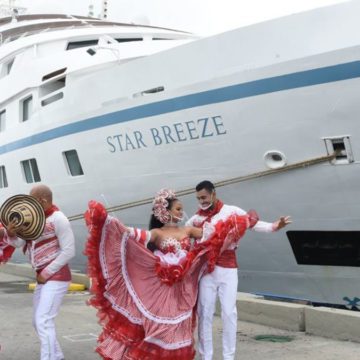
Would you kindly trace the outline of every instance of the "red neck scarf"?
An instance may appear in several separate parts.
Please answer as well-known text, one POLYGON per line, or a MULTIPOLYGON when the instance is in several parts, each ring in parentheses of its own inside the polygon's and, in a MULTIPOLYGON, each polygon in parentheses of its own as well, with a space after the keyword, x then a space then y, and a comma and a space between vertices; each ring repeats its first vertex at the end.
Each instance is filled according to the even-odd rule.
POLYGON ((59 209, 56 205, 52 204, 52 206, 43 212, 45 212, 45 217, 47 218, 54 213, 54 212, 59 210, 59 209))
POLYGON ((197 212, 198 215, 206 217, 201 226, 206 222, 209 222, 213 216, 220 212, 220 211, 224 204, 223 203, 221 200, 217 199, 215 204, 213 208, 210 208, 206 210, 200 209, 197 212))

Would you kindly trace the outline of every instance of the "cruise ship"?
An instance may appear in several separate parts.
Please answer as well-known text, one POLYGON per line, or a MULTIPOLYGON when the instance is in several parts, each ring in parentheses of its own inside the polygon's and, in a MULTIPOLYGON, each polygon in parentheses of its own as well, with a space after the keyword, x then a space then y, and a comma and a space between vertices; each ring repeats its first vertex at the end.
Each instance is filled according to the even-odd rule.
POLYGON ((273 221, 282 215, 292 215, 293 223, 282 231, 270 234, 250 232, 241 240, 238 250, 239 274, 239 290, 268 296, 342 306, 353 309, 360 308, 360 191, 358 181, 360 150, 360 39, 360 2, 352 1, 260 23, 204 38, 182 31, 152 26, 118 23, 90 17, 53 14, 30 15, 15 13, 0 20, 0 203, 14 194, 27 193, 35 183, 41 182, 52 187, 56 203, 73 221, 78 253, 72 267, 84 271, 86 259, 82 254, 86 233, 82 215, 90 199, 100 200, 125 223, 147 228, 151 208, 150 200, 159 188, 169 187, 179 192, 189 216, 196 211, 195 185, 206 178, 217 184, 217 194, 224 202, 246 209, 255 208, 263 221, 273 221))

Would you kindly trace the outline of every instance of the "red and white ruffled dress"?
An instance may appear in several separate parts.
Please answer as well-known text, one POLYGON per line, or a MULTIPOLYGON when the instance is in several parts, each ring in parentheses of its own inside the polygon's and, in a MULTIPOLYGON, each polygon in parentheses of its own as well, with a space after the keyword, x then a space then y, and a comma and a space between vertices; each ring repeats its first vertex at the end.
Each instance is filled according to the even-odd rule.
POLYGON ((249 225, 248 217, 235 215, 224 221, 219 222, 205 238, 191 249, 189 238, 177 243, 175 239, 167 239, 160 249, 153 253, 144 246, 144 237, 149 236, 149 232, 136 230, 130 231, 117 219, 107 215, 106 210, 101 204, 91 201, 85 216, 89 231, 85 252, 88 257, 88 273, 92 281, 92 295, 88 303, 98 309, 98 316, 103 330, 98 339, 98 346, 96 350, 104 359, 151 360, 192 360, 195 355, 193 334, 195 326, 195 309, 198 291, 198 279, 206 272, 212 271, 222 248, 226 248, 229 242, 236 241, 242 236, 249 225))

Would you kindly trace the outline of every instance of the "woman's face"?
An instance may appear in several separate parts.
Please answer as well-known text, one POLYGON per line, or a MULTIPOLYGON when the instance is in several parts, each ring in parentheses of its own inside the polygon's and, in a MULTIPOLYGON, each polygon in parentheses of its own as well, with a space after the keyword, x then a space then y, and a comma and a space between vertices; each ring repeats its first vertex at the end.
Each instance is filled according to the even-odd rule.
POLYGON ((171 216, 171 221, 174 222, 178 222, 182 221, 183 217, 183 207, 182 203, 178 200, 174 200, 176 201, 173 201, 172 205, 169 211, 171 216))

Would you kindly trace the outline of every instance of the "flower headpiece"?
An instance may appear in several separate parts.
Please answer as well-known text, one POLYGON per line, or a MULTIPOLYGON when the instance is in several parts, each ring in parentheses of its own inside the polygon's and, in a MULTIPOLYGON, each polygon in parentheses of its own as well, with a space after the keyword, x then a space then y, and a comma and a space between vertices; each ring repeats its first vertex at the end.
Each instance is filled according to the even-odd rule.
POLYGON ((171 216, 167 208, 169 205, 169 200, 173 200, 177 198, 174 191, 169 189, 161 189, 156 195, 153 201, 153 213, 156 218, 163 224, 167 223, 171 220, 171 216))

